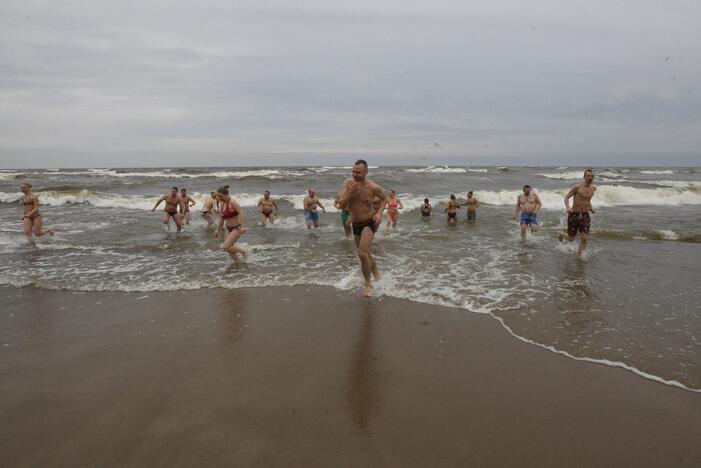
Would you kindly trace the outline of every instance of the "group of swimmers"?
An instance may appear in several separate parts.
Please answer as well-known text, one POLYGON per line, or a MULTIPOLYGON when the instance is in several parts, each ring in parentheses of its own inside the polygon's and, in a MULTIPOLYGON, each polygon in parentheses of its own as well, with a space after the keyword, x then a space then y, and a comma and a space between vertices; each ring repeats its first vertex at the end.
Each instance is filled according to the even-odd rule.
MULTIPOLYGON (((371 249, 374 235, 382 223, 383 212, 387 210, 386 229, 396 228, 402 203, 394 190, 384 191, 379 185, 367 178, 368 166, 366 161, 359 159, 354 164, 351 177, 344 180, 333 205, 341 211, 341 220, 347 236, 353 236, 358 250, 366 297, 373 296, 372 280, 379 281, 381 276, 371 249)), ((220 217, 213 236, 218 238, 225 227, 226 233, 221 247, 235 263, 240 263, 240 257, 246 262, 249 255, 248 251, 237 246, 236 242, 247 231, 245 212, 229 192, 229 185, 217 188, 204 203, 200 214, 210 227, 214 225, 214 213, 220 217)), ((587 169, 584 173, 582 182, 574 186, 563 198, 567 214, 567 229, 559 233, 559 241, 574 241, 578 234, 581 240, 576 256, 581 257, 587 244, 591 220, 589 213, 596 213, 590 202, 597 188, 593 184, 594 175, 591 169, 587 169)), ((173 186, 170 192, 160 197, 151 211, 155 211, 161 203, 166 202, 161 221, 167 226, 172 218, 179 233, 190 220, 190 210, 197 202, 184 190, 173 186)), ((539 226, 537 215, 543 204, 530 185, 525 185, 522 193, 518 195, 513 216, 514 220, 520 215, 521 238, 525 240, 527 231, 536 232, 539 226)), ((22 194, 20 201, 24 208, 22 220, 26 236, 54 235, 53 229, 43 229, 43 220, 39 210, 39 199, 32 191, 31 183, 23 182, 20 187, 22 194)), ((467 220, 476 220, 479 201, 471 190, 462 205, 453 194, 448 201, 445 210, 447 223, 452 224, 457 223, 457 215, 460 207, 467 207, 467 220)), ((319 227, 319 209, 325 213, 325 208, 313 188, 309 188, 303 203, 307 228, 319 227)), ((267 190, 257 203, 261 224, 274 223, 279 209, 276 201, 267 190)), ((432 206, 426 197, 420 208, 421 216, 425 219, 431 216, 432 206)))

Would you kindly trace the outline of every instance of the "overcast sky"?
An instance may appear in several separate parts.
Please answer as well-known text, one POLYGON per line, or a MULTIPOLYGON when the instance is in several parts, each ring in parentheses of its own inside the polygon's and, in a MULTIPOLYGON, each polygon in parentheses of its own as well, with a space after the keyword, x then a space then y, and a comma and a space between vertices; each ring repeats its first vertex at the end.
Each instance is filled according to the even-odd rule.
POLYGON ((116 1, 0 0, 0 167, 55 167, 178 166, 296 164, 336 164, 360 155, 384 164, 546 164, 689 165, 701 165, 701 2, 695 1, 602 0, 344 1, 116 1))

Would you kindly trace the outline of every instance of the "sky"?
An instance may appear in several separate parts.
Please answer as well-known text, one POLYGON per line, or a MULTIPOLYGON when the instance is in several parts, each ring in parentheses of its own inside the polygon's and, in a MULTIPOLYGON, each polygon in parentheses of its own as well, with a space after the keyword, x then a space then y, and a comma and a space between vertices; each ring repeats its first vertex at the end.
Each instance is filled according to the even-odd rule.
POLYGON ((701 4, 697 1, 600 0, 346 1, 129 1, 0 0, 0 168, 70 167, 306 165, 346 163, 359 156, 380 164, 701 165, 701 4))

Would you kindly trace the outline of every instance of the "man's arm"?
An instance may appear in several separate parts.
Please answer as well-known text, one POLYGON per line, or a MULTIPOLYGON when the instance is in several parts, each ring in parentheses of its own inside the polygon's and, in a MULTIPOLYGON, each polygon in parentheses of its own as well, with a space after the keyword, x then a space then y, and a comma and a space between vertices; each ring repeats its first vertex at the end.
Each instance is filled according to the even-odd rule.
POLYGON ((258 203, 257 206, 259 212, 262 212, 262 208, 263 198, 261 198, 258 203))
POLYGON ((570 212, 571 209, 569 203, 569 199, 573 197, 575 194, 577 190, 578 186, 576 185, 565 195, 564 200, 564 202, 566 209, 567 212, 570 212))
POLYGON ((275 212, 275 214, 277 214, 279 209, 275 199, 273 199, 272 202, 275 212))
POLYGON ((309 198, 305 196, 303 203, 303 206, 305 210, 310 211, 309 208, 309 198))
POLYGON ((477 209, 480 205, 479 200, 476 198, 474 198, 475 204, 474 208, 477 209))
POLYGON ((166 197, 164 196, 160 197, 155 205, 152 209, 151 212, 155 211, 155 210, 160 204, 160 203, 164 201, 166 197))
POLYGON ((341 186, 341 190, 338 195, 337 200, 340 206, 348 206, 352 192, 351 189, 351 179, 346 179, 341 186))
POLYGON ((190 196, 188 196, 190 205, 190 207, 192 207, 196 205, 196 200, 190 196))
POLYGON ((316 204, 320 207, 321 207, 322 211, 324 211, 325 213, 325 209, 319 198, 317 196, 316 200, 316 204))
POLYGON ((541 207, 542 207, 542 203, 538 195, 537 194, 535 195, 536 203, 535 213, 538 213, 541 207))
POLYGON ((513 219, 516 219, 520 210, 520 194, 517 198, 515 211, 513 217, 513 219))

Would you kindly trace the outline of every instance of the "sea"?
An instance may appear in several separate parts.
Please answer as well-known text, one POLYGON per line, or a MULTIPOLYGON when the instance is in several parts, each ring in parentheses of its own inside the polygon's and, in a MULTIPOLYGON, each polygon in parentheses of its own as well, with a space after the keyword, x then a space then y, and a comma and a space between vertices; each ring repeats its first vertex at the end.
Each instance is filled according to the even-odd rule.
MULTIPOLYGON (((378 231, 373 249, 384 277, 376 287, 377 300, 387 296, 462 309, 466 313, 488 314, 500 323, 513 337, 571 358, 619 367, 647 379, 701 393, 701 167, 594 167, 596 190, 589 247, 583 260, 576 259, 576 243, 559 243, 556 236, 566 223, 563 195, 582 178, 584 167, 379 167, 371 166, 369 177, 386 189, 395 189, 403 203, 396 232, 378 231), (542 200, 541 231, 521 242, 518 224, 512 219, 517 197, 524 184, 531 184, 542 200), (476 221, 467 221, 463 210, 455 226, 447 225, 443 211, 451 193, 463 200, 471 190, 482 204, 476 221), (424 198, 430 198, 435 214, 426 221, 418 211, 424 198)), ((352 174, 350 167, 140 168, 0 170, 0 287, 82 291, 115 291, 138 292, 303 285, 323 285, 360 295, 361 278, 355 245, 345 238, 333 200, 343 180, 352 174), (235 266, 199 216, 199 208, 210 192, 225 184, 246 212, 248 228, 240 243, 252 252, 248 265, 235 266), (161 211, 149 212, 156 200, 173 186, 187 189, 197 201, 190 224, 179 234, 162 226, 161 211), (27 240, 22 233, 19 183, 29 180, 40 198, 45 225, 56 230, 56 236, 27 240), (315 188, 326 208, 319 230, 308 231, 304 222, 303 199, 309 186, 315 188), (274 226, 259 224, 256 203, 266 189, 278 200, 281 215, 274 226)))

